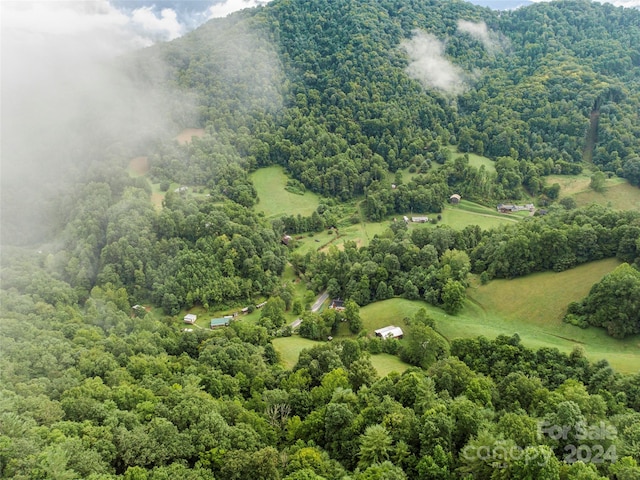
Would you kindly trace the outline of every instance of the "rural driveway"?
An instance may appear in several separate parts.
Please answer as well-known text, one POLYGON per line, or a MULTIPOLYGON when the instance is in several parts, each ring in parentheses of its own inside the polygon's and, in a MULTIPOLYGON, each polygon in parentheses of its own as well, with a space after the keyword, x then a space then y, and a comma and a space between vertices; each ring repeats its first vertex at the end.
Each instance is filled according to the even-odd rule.
MULTIPOLYGON (((320 294, 320 295, 312 306, 311 311, 315 313, 320 309, 323 304, 329 297, 328 293, 325 291, 320 294)), ((302 318, 299 318, 290 324, 290 327, 293 329, 297 328, 302 322, 302 318)))
POLYGON ((328 291, 323 291, 311 308, 311 311, 315 313, 316 312, 320 309, 323 303, 327 300, 329 296, 327 292, 328 291))

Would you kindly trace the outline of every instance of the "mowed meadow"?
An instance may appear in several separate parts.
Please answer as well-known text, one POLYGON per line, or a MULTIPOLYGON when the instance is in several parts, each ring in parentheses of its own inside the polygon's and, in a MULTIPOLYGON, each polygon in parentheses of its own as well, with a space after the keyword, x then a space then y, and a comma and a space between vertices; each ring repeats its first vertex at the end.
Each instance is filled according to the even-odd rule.
POLYGON ((606 179, 603 190, 598 192, 590 188, 591 175, 587 172, 579 175, 552 175, 547 178, 547 184, 551 185, 555 183, 559 184, 561 188, 560 193, 560 198, 573 197, 578 207, 585 206, 595 203, 609 207, 618 210, 633 210, 640 211, 640 188, 634 186, 624 179, 617 177, 606 179))
MULTIPOLYGON (((295 336, 287 337, 274 338, 272 342, 276 351, 279 355, 281 363, 288 369, 292 369, 298 361, 299 355, 302 350, 312 348, 323 343, 293 335, 295 336)), ((402 373, 411 366, 401 360, 396 356, 382 353, 370 356, 371 362, 380 377, 383 377, 392 372, 402 373)))
MULTIPOLYGON (((544 272, 510 280, 494 280, 485 285, 473 285, 466 290, 468 297, 463 310, 455 316, 447 314, 441 309, 423 302, 396 298, 370 304, 361 309, 361 316, 365 329, 370 333, 379 328, 389 325, 406 327, 405 319, 413 316, 418 309, 425 308, 436 321, 436 330, 449 340, 482 336, 493 338, 499 335, 519 335, 524 345, 533 348, 551 347, 569 354, 576 346, 582 348, 589 359, 594 362, 605 358, 617 371, 628 373, 640 371, 640 336, 619 340, 609 337, 603 329, 591 327, 585 330, 562 322, 567 304, 579 300, 589 293, 591 286, 621 263, 612 258, 586 264, 564 272, 544 272)), ((338 337, 348 335, 347 329, 341 329, 338 337)))
POLYGON ((295 215, 310 216, 320 203, 319 196, 312 192, 308 191, 301 195, 285 190, 289 178, 281 166, 272 166, 259 169, 251 174, 251 179, 258 194, 259 201, 255 207, 255 211, 262 211, 268 219, 283 215, 295 215))

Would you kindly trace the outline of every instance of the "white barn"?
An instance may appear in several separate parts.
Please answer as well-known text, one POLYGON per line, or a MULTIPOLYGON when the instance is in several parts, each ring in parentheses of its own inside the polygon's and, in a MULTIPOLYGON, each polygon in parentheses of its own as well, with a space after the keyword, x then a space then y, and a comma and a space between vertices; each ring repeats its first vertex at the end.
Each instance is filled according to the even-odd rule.
POLYGON ((393 326, 389 326, 376 330, 375 331, 375 335, 384 339, 393 338, 403 338, 403 332, 401 328, 391 325, 393 326))

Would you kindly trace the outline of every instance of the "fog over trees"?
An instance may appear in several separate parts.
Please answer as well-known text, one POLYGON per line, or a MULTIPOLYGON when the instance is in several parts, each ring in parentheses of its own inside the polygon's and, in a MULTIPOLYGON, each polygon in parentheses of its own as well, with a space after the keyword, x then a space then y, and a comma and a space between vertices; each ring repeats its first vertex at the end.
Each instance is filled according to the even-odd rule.
POLYGON ((539 340, 534 349, 517 334, 447 339, 429 310, 454 323, 467 313, 469 287, 540 272, 560 272, 604 258, 619 265, 566 308, 567 328, 589 328, 599 340, 634 342, 640 329, 640 212, 595 204, 578 207, 556 179, 585 177, 589 195, 605 192, 613 182, 635 192, 640 181, 640 10, 582 0, 543 2, 500 12, 462 1, 332 0, 275 0, 271 2, 165 3, 3 3, 0 348, 0 479, 160 480, 170 478, 319 480, 548 478, 556 480, 640 478, 640 374, 616 372, 606 359, 593 359, 580 344, 564 352, 539 340), (261 199, 251 176, 262 167, 279 168, 290 192, 317 194, 318 206, 303 215, 288 211, 269 217, 256 208, 261 199), (457 229, 441 221, 453 193, 483 212, 500 204, 533 204, 538 211, 486 229, 472 223, 457 229), (380 338, 362 308, 379 309, 385 299, 417 307, 402 317, 403 338, 380 338), (384 225, 379 234, 334 246, 330 241, 351 225, 384 225), (310 311, 315 296, 324 292, 345 307, 310 311), (210 329, 209 319, 226 315, 229 326, 210 329), (426 212, 425 225, 409 224, 413 212, 426 212), (304 249, 296 246, 314 236, 327 242, 304 249), (198 322, 185 326, 182 316, 197 311, 198 322), (183 142, 175 138, 183 129, 198 133, 183 142), (239 5, 256 7, 219 18, 239 5), (297 355, 280 357, 284 343, 297 355), (289 322, 303 320, 295 336, 289 322))

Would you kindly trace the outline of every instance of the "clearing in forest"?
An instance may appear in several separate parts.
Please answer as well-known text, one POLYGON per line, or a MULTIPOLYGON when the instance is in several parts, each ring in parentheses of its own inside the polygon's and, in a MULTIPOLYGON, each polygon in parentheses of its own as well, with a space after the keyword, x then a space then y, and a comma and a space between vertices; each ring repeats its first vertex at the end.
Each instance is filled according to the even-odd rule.
MULTIPOLYGON (((495 162, 489 158, 473 153, 469 152, 467 154, 469 158, 469 165, 476 167, 478 170, 483 164, 487 172, 494 173, 496 172, 495 166, 495 162)), ((466 154, 457 150, 457 146, 448 146, 451 153, 451 159, 454 159, 460 156, 464 156, 466 154)))
POLYGON ((469 225, 477 225, 485 230, 497 227, 506 224, 517 222, 524 217, 517 214, 500 214, 496 209, 483 206, 463 199, 458 205, 447 204, 441 214, 442 220, 438 223, 448 225, 455 229, 460 230, 469 225))
POLYGON ((285 173, 282 167, 278 166, 271 166, 254 171, 251 175, 251 179, 258 193, 259 201, 255 208, 257 212, 262 210, 267 218, 273 218, 285 215, 295 215, 310 216, 320 203, 320 199, 315 193, 308 191, 301 195, 285 190, 289 178, 285 173))
POLYGON ((149 170, 149 164, 148 157, 144 156, 140 156, 132 159, 129 163, 127 170, 130 176, 134 177, 143 176, 147 174, 149 170))
MULTIPOLYGON (((297 362, 301 351, 325 343, 311 340, 295 335, 290 337, 284 337, 274 338, 272 342, 276 351, 279 354, 281 362, 287 369, 292 369, 297 362)), ((400 360, 397 356, 386 354, 377 354, 370 357, 372 364, 381 378, 394 371, 400 373, 404 372, 410 365, 400 360)))
POLYGON ((436 320, 436 329, 448 339, 484 337, 492 339, 499 335, 519 335, 524 345, 531 348, 556 348, 568 354, 577 346, 582 347, 591 362, 606 359, 614 369, 623 373, 632 373, 640 370, 640 334, 620 341, 607 335, 604 329, 592 327, 584 329, 561 322, 568 303, 584 298, 591 286, 620 264, 616 259, 608 259, 585 264, 564 272, 544 272, 509 280, 493 280, 488 285, 470 287, 467 291, 468 298, 462 311, 456 316, 448 315, 441 309, 423 302, 396 298, 374 303, 361 308, 360 313, 365 329, 370 332, 387 325, 405 326, 404 318, 413 316, 419 308, 424 308, 436 320))
POLYGON ((552 175, 547 177, 547 184, 550 185, 557 183, 561 186, 560 194, 560 198, 569 197, 573 197, 578 207, 590 205, 594 203, 606 206, 618 210, 633 210, 640 211, 640 188, 632 186, 624 179, 617 177, 613 177, 605 180, 605 186, 602 192, 597 192, 590 188, 591 174, 587 172, 579 175, 552 175))
POLYGON ((175 138, 179 143, 183 144, 187 144, 191 143, 193 137, 203 137, 205 134, 205 130, 201 128, 187 128, 180 132, 175 138))

